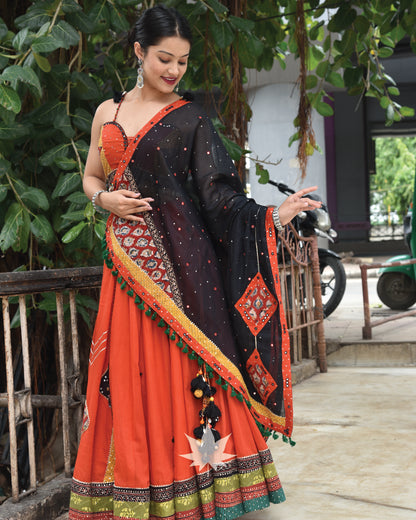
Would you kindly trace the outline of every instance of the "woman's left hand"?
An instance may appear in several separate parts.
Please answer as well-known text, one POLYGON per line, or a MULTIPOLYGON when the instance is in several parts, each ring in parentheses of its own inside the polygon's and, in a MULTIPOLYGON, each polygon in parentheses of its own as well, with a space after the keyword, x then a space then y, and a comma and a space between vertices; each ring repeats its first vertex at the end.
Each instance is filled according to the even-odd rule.
POLYGON ((284 226, 290 222, 296 215, 303 211, 309 211, 321 207, 322 202, 307 198, 303 196, 316 190, 318 186, 313 186, 311 187, 305 188, 287 197, 285 201, 280 206, 278 210, 281 224, 284 226))

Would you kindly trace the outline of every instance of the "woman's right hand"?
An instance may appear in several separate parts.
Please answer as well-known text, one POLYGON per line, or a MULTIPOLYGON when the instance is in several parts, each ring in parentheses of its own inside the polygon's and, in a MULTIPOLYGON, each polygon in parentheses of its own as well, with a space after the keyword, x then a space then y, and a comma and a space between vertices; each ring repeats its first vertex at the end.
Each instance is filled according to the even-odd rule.
POLYGON ((140 193, 136 193, 125 189, 121 189, 113 192, 102 192, 97 198, 96 203, 104 209, 105 209, 124 219, 144 223, 143 217, 137 215, 152 210, 150 203, 155 200, 149 197, 145 198, 140 198, 140 193))

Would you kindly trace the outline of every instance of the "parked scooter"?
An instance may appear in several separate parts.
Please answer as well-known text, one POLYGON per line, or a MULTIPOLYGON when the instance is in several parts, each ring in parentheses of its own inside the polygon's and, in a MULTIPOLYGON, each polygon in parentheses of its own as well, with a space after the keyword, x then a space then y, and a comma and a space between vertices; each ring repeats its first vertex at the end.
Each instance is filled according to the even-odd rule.
MULTIPOLYGON (((416 301, 416 264, 388 267, 380 269, 380 276, 377 283, 377 292, 380 299, 385 305, 395 310, 405 310, 412 306, 416 301)), ((388 259, 388 262, 397 262, 416 258, 416 174, 415 181, 413 199, 413 204, 404 219, 404 239, 410 254, 394 256, 388 259)))
MULTIPOLYGON (((338 306, 341 301, 345 291, 346 285, 346 274, 340 256, 328 249, 318 248, 321 279, 321 288, 324 317, 328 317, 338 306)), ((337 235, 336 231, 331 228, 331 222, 326 204, 322 204, 321 208, 309 211, 301 212, 294 221, 295 227, 300 235, 307 237, 315 234, 329 240, 333 243, 337 235)), ((295 193, 295 191, 284 184, 269 180, 268 182, 279 189, 279 191, 287 195, 295 193)), ((316 200, 323 201, 317 194, 308 194, 307 197, 316 200)))

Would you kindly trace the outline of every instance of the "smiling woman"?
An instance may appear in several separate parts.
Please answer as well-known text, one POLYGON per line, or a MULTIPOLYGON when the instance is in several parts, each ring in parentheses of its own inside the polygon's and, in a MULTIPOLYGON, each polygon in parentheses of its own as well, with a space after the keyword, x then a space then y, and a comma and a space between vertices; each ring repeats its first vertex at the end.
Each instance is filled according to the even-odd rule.
MULTIPOLYGON (((292 428, 292 408, 288 333, 281 305, 273 211, 246 198, 234 165, 208 117, 198 106, 173 92, 186 70, 191 43, 189 25, 177 11, 159 5, 146 11, 134 27, 132 45, 139 62, 137 86, 116 100, 108 100, 98 107, 93 121, 91 143, 84 176, 84 190, 98 211, 100 206, 110 213, 107 223, 104 254, 105 261, 99 310, 90 351, 88 384, 81 439, 74 474, 69 519, 106 520, 113 518, 188 520, 229 520, 285 499, 265 438, 273 432, 279 432, 289 441, 292 428)), ((276 213, 283 225, 313 201, 300 197, 311 190, 306 189, 289 197, 276 213)))

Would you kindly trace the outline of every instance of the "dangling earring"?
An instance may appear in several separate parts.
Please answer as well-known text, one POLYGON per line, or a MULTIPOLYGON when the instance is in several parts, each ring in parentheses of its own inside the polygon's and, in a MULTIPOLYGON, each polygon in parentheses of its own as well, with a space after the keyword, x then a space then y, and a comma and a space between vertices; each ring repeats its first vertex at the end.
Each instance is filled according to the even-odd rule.
POLYGON ((137 87, 141 89, 144 85, 143 73, 143 69, 142 64, 143 66, 143 61, 140 59, 138 59, 137 79, 137 87))

